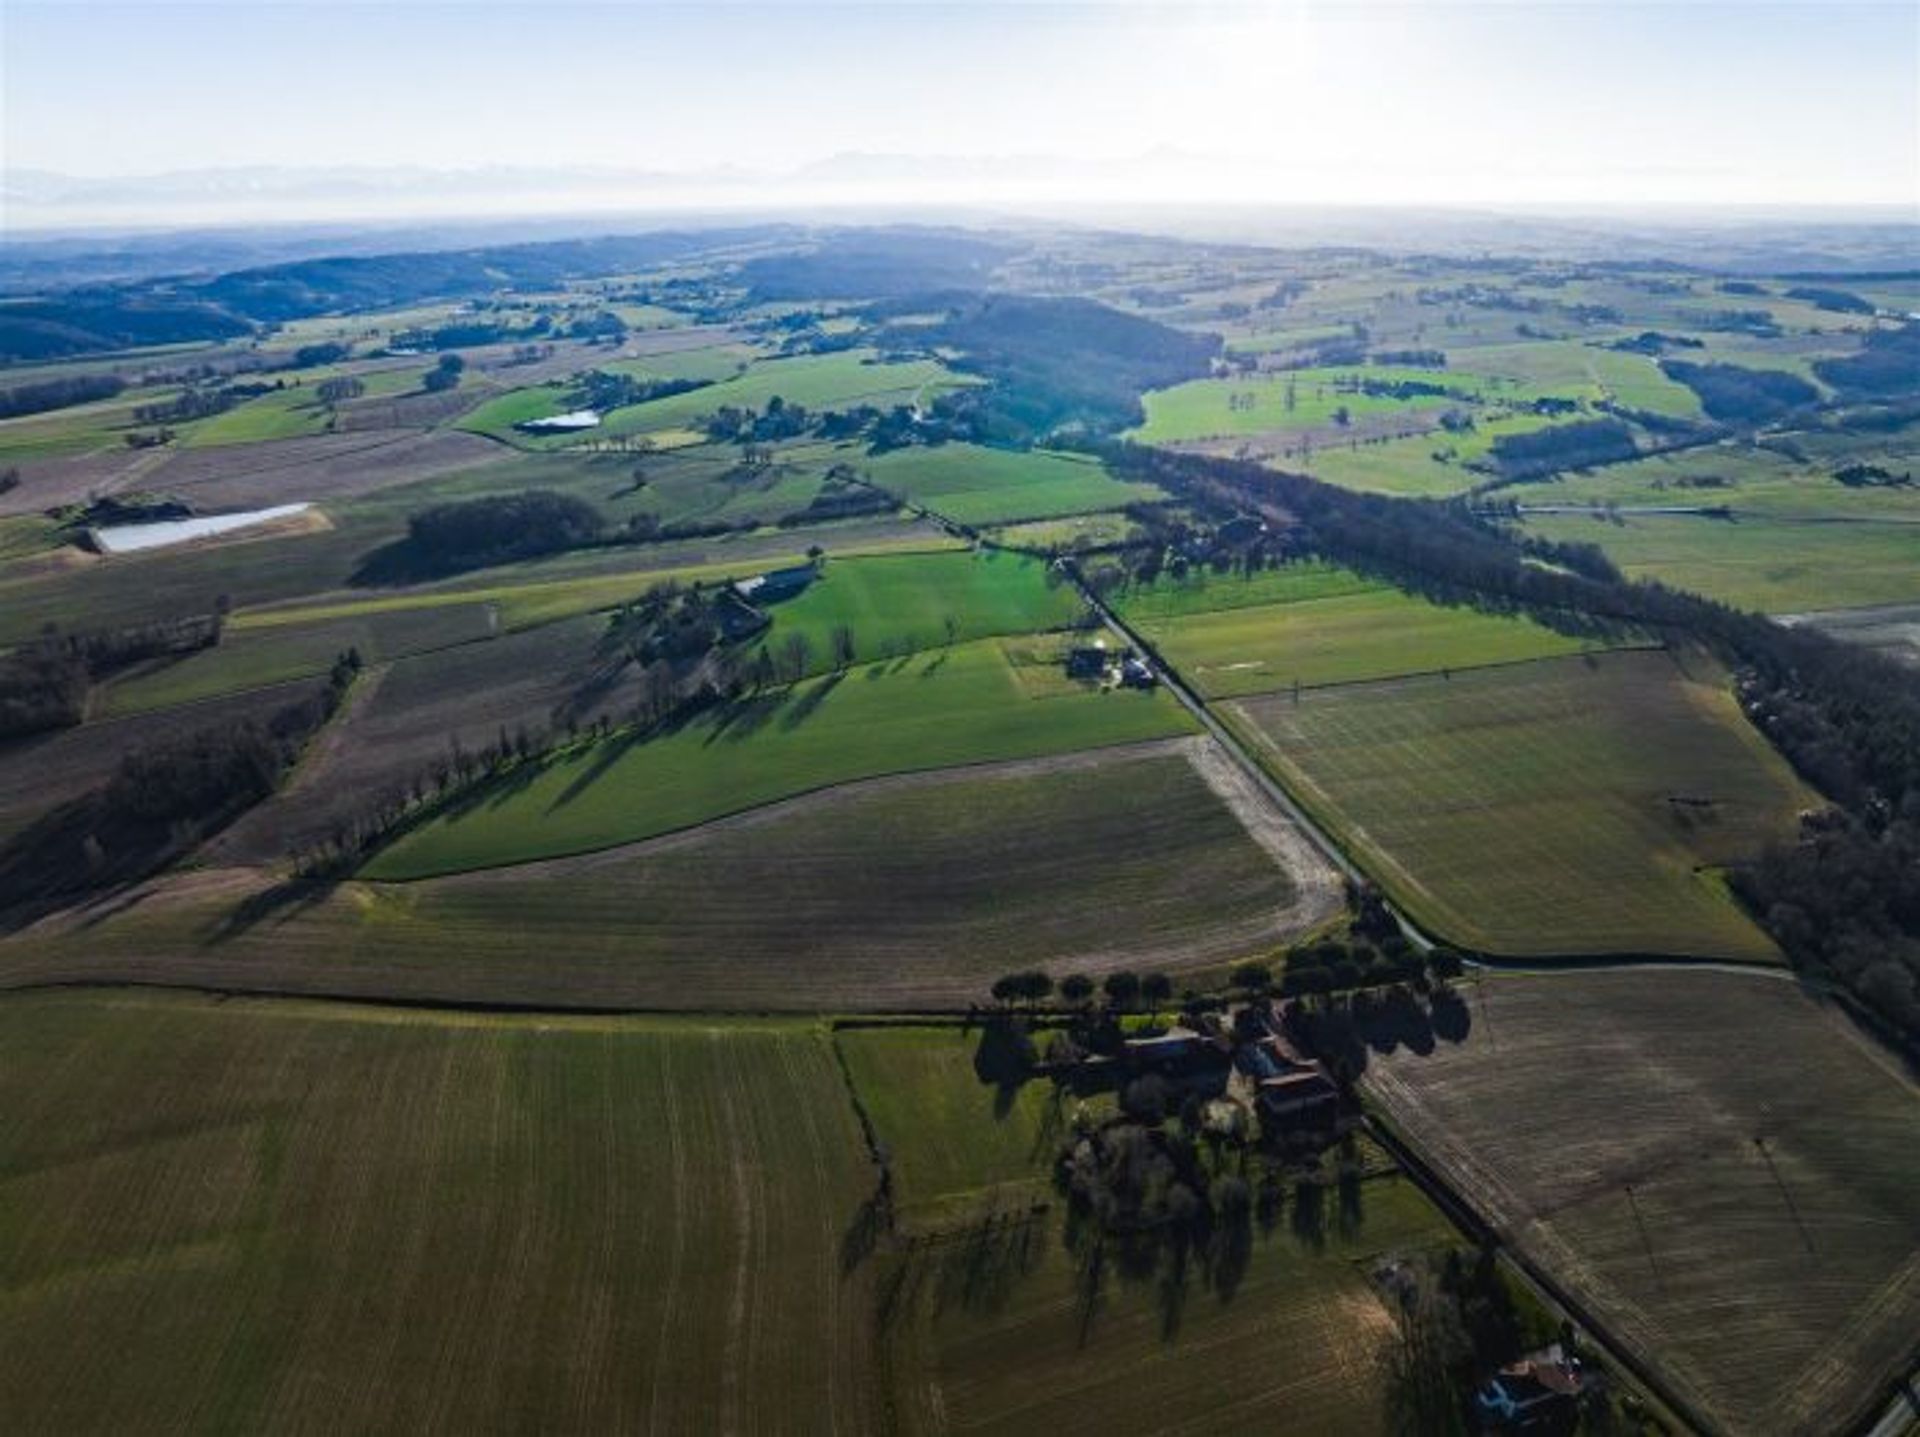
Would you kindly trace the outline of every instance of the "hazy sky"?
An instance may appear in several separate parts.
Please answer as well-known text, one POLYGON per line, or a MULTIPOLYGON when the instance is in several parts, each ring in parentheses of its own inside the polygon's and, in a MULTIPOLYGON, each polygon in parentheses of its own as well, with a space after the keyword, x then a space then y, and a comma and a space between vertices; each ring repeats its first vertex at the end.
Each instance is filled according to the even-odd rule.
POLYGON ((780 170, 850 151, 956 156, 1053 155, 1089 161, 1172 151, 1213 161, 1162 160, 1155 174, 1197 196, 1279 201, 1920 203, 1920 4, 1521 3, 973 4, 779 4, 273 3, 203 5, 2 0, 5 165, 99 176, 252 165, 613 166, 683 171, 721 165, 780 170))

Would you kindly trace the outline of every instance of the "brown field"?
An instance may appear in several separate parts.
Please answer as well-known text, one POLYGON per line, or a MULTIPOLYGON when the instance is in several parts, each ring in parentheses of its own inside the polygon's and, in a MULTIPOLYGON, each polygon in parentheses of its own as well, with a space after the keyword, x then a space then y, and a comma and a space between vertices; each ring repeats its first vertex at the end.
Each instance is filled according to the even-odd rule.
POLYGON ((1591 1308, 1714 1424, 1730 1432, 1809 1434, 1842 1431, 1912 1359, 1920 1326, 1920 1090, 1890 1057, 1790 980, 1730 973, 1647 970, 1557 975, 1493 975, 1473 986, 1468 1041, 1372 1059, 1364 1084, 1393 1121, 1504 1233, 1591 1308))
MULTIPOLYGON (((455 740, 471 751, 493 743, 501 729, 546 729, 558 708, 573 699, 583 722, 602 714, 623 719, 633 699, 632 671, 605 689, 593 684, 595 645, 606 627, 599 617, 585 616, 493 639, 462 644, 394 662, 361 680, 371 691, 334 725, 322 751, 306 759, 293 785, 242 819, 212 847, 209 857, 218 862, 267 863, 324 837, 337 820, 348 818, 372 800, 413 780, 455 740)), ((372 619, 390 621, 410 616, 400 611, 372 619)), ((436 610, 413 611, 412 617, 442 613, 436 610)), ((266 630, 263 637, 277 642, 277 631, 266 630)))
POLYGON ((93 789, 111 777, 121 756, 139 746, 206 728, 220 728, 246 718, 262 719, 313 691, 315 685, 303 680, 164 711, 96 722, 0 745, 0 837, 19 830, 44 811, 93 789))
POLYGON ((341 499, 468 469, 504 457, 501 448, 463 432, 339 433, 258 443, 178 450, 164 464, 142 476, 141 485, 178 493, 204 509, 238 508, 296 501, 318 502, 341 499))
POLYGON ((119 901, 112 916, 51 921, 0 943, 0 985, 109 979, 294 992, 604 1007, 749 1010, 901 1009, 979 1001, 993 977, 1012 967, 1045 963, 1057 971, 1199 966, 1262 950, 1323 921, 1339 898, 1323 868, 1283 870, 1175 746, 1159 744, 855 783, 609 853, 436 880, 275 891, 256 869, 187 873, 119 901))
POLYGON ((0 1409, 13 1433, 240 1431, 870 1432, 882 1427, 870 1268, 845 1265, 841 1244, 872 1190, 875 1174, 825 1034, 812 1024, 502 1018, 118 993, 13 996, 0 1007, 0 1409))

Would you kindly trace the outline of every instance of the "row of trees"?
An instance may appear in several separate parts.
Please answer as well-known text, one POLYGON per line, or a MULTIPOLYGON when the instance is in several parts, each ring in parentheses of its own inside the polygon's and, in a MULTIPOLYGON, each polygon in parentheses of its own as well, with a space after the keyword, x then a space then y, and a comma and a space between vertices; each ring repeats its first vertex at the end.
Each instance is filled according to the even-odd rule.
POLYGON ((67 633, 52 632, 0 659, 0 740, 82 723, 94 684, 116 671, 151 658, 184 655, 219 643, 225 618, 219 613, 116 629, 67 633))

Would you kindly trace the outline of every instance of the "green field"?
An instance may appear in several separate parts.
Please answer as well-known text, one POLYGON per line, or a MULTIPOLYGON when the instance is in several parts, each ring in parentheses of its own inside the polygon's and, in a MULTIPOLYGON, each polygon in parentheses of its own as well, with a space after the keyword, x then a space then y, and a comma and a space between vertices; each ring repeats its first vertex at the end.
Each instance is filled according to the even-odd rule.
POLYGON ((1920 523, 1878 522, 1798 522, 1760 518, 1720 519, 1702 516, 1627 515, 1614 523, 1585 516, 1538 516, 1527 519, 1524 530, 1548 539, 1598 543, 1629 577, 1653 579, 1740 607, 1768 613, 1788 613, 1906 602, 1920 598, 1920 523))
POLYGON ((881 1425, 868 1275, 843 1268, 841 1243, 875 1179, 825 1033, 805 1025, 460 1017, 345 1007, 99 994, 0 1001, 0 1153, 0 1407, 18 1432, 240 1430, 877 1430, 881 1425))
POLYGON ((1321 560, 1297 560, 1249 574, 1216 572, 1199 567, 1177 577, 1165 573, 1152 584, 1130 585, 1109 597, 1129 622, 1148 623, 1219 611, 1349 596, 1390 589, 1386 581, 1369 578, 1344 567, 1321 560))
MULTIPOLYGON (((886 1145, 895 1183, 895 1200, 910 1217, 930 1217, 1043 1194, 1053 1161, 1078 1100, 1040 1079, 1004 1089, 979 1072, 984 1032, 971 1027, 844 1028, 835 1039, 877 1137, 886 1145)), ((1088 1112, 1103 1115, 1112 1103, 1089 1103, 1088 1112)))
POLYGON ((969 381, 935 361, 881 362, 873 350, 850 350, 835 353, 758 361, 741 376, 685 394, 662 398, 611 412, 593 435, 601 438, 683 428, 700 428, 700 420, 724 406, 763 409, 774 396, 811 410, 846 408, 862 402, 879 405, 912 404, 969 381))
POLYGON ((1324 444, 1305 453, 1297 449, 1282 452, 1281 467, 1302 469, 1321 481, 1349 489, 1412 498, 1447 498, 1491 482, 1497 477, 1489 459, 1494 441, 1501 436, 1528 432, 1551 425, 1554 419, 1527 411, 1495 410, 1476 414, 1473 429, 1455 434, 1438 430, 1405 438, 1390 438, 1348 445, 1324 444))
POLYGON ((1044 561, 996 551, 951 551, 833 560, 799 596, 768 607, 773 623, 765 643, 775 651, 796 632, 811 644, 816 669, 824 669, 832 662, 831 636, 840 625, 851 629, 856 657, 865 662, 947 644, 949 637, 966 640, 1064 627, 1081 613, 1085 606, 1071 586, 1051 581, 1044 561))
POLYGON ((1569 955, 1621 952, 1778 962, 1776 950, 1707 870, 1754 857, 1766 842, 1791 839, 1798 811, 1817 802, 1739 712, 1723 675, 1704 659, 1658 651, 1630 651, 1314 692, 1269 695, 1228 705, 1228 713, 1293 792, 1346 843, 1417 919, 1453 941, 1500 955, 1569 955))
POLYGON ((673 732, 645 741, 622 734, 516 777, 399 839, 366 867, 369 878, 408 879, 610 847, 684 827, 771 800, 859 777, 1100 746, 1181 732, 1189 722, 1164 694, 1074 692, 1036 699, 1021 686, 997 642, 983 641, 827 677, 704 713, 673 732))
MULTIPOLYGON (((1350 592, 1337 592, 1344 580, 1337 574, 1306 574, 1295 580, 1284 570, 1254 579, 1251 587, 1331 593, 1327 596, 1187 612, 1176 610, 1168 617, 1136 617, 1133 598, 1122 601, 1122 610, 1144 636, 1206 697, 1223 697, 1259 693, 1295 685, 1305 688, 1516 662, 1604 647, 1606 640, 1561 634, 1527 618, 1438 605, 1396 589, 1370 586, 1354 575, 1350 592)), ((1206 585, 1206 596, 1231 590, 1231 579, 1206 585)), ((1154 597, 1140 596, 1150 611, 1154 597)))
MULTIPOLYGON (((0 942, 0 983, 113 980, 403 997, 432 1001, 665 1009, 838 1010, 956 1008, 976 1000, 1009 964, 1100 972, 1120 965, 1188 972, 1268 950, 1322 922, 1339 898, 1329 875, 1279 866, 1178 751, 1156 743, 1015 764, 918 774, 833 790, 653 843, 561 862, 396 885, 347 882, 303 894, 275 894, 272 873, 213 870, 183 877, 104 922, 38 930, 0 942)), ((205 861, 234 863, 300 823, 304 804, 324 804, 388 782, 368 744, 423 759, 443 751, 445 730, 406 720, 430 695, 407 700, 398 671, 347 719, 342 741, 293 792, 244 819, 205 861)), ((414 688, 446 673, 436 660, 414 688)), ((469 717, 484 732, 491 712, 469 717)), ((484 659, 491 645, 459 654, 484 659)))
POLYGON ((1119 508, 1127 504, 1164 497, 1154 485, 1113 479, 1098 461, 1079 456, 1038 451, 1011 451, 957 443, 900 449, 860 462, 860 467, 873 482, 956 523, 975 525, 1006 523, 1119 508))
POLYGON ((1344 409, 1354 418, 1442 410, 1455 401, 1433 395, 1407 400, 1342 391, 1334 380, 1354 375, 1379 378, 1418 377, 1421 381, 1472 387, 1478 383, 1473 376, 1455 376, 1446 371, 1306 370, 1191 381, 1142 396, 1147 421, 1128 435, 1139 442, 1152 444, 1271 434, 1333 424, 1336 410, 1344 409))
POLYGON ((1719 1431, 1761 1434, 1813 1434, 1859 1430, 1911 1356, 1920 1313, 1920 1093, 1894 1059, 1839 1013, 1791 983, 1760 976, 1665 971, 1491 976, 1472 985, 1473 1029, 1465 1042, 1372 1057, 1364 1086, 1400 1128, 1511 1240, 1598 1314, 1610 1333, 1659 1369, 1719 1431))

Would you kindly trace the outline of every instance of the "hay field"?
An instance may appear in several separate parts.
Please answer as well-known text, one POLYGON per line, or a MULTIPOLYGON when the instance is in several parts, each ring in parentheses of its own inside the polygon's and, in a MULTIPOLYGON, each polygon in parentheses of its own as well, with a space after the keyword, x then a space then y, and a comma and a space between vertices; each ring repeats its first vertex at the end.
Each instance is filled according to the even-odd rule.
POLYGON ((362 883, 278 889, 256 871, 211 870, 154 883, 120 913, 81 916, 0 941, 0 985, 82 978, 424 999, 680 1009, 891 1010, 965 1006, 1010 966, 1047 964, 1058 971, 1215 966, 1286 941, 1324 921, 1339 902, 1338 883, 1314 857, 1255 838, 1190 764, 1182 741, 851 784, 668 838, 589 857, 401 885, 362 883))
POLYGON ((1133 502, 1150 501, 1164 497, 1155 485, 1114 479, 1098 461, 1082 456, 1034 451, 1018 452, 950 442, 939 446, 903 448, 862 461, 860 468, 873 482, 957 523, 975 525, 1005 523, 1116 509, 1133 502))
POLYGON ((1759 976, 1663 971, 1491 976, 1476 986, 1470 1038, 1431 1053, 1373 1057, 1364 1085, 1402 1131, 1516 1241, 1727 1432, 1819 1435, 1845 1430, 1912 1356, 1920 1324, 1920 1093, 1891 1057, 1791 982, 1759 976))
POLYGON ((1163 693, 1076 691, 1035 698, 1022 688, 998 643, 982 641, 819 678, 703 712, 677 729, 650 739, 624 732, 510 776, 401 837, 365 866, 369 879, 410 879, 597 850, 684 828, 739 810, 855 778, 1103 746, 1187 732, 1192 721, 1163 693))
POLYGON ((680 428, 700 428, 700 420, 724 406, 763 409, 773 397, 813 410, 830 410, 868 402, 880 406, 916 403, 923 397, 972 382, 933 360, 882 362, 870 348, 760 361, 739 376, 700 389, 612 411, 594 434, 602 438, 680 428))
POLYGON ((843 1271, 840 1248, 874 1176, 825 1035, 805 1025, 457 1017, 312 1005, 97 994, 12 997, 0 1004, 0 1135, 0 1408, 19 1432, 221 1430, 875 1430, 881 1421, 870 1356, 872 1300, 865 1273, 843 1271))
POLYGON ((1361 682, 1414 673, 1461 670, 1575 653, 1606 646, 1606 640, 1558 633, 1530 618, 1440 605, 1396 589, 1382 587, 1276 604, 1236 607, 1138 620, 1137 629, 1205 696, 1214 698, 1259 693, 1297 684, 1304 688, 1361 682))
POLYGON ((1228 704, 1227 713, 1279 776, 1419 920, 1456 942, 1501 955, 1570 955, 1617 952, 1778 961, 1777 951, 1706 870, 1752 857, 1767 841, 1792 838, 1797 811, 1817 802, 1740 713, 1722 674, 1705 660, 1661 651, 1630 651, 1304 693, 1274 694, 1228 704))

